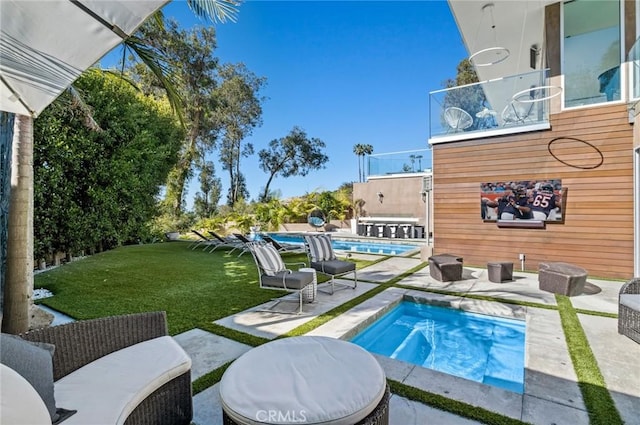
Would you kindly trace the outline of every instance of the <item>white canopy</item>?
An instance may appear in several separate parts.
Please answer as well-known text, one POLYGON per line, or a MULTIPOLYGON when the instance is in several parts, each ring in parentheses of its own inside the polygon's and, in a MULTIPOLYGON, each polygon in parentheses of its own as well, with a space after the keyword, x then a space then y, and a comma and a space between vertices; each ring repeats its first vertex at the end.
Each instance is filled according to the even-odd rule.
POLYGON ((0 0, 0 110, 35 117, 67 88, 87 69, 136 30, 141 23, 170 0, 0 0))

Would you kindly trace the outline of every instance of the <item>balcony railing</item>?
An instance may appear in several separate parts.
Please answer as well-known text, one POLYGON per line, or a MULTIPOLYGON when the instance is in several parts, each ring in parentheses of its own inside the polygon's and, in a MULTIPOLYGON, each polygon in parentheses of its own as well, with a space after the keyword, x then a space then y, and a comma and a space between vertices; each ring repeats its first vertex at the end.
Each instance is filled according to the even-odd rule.
POLYGON ((635 116, 640 113, 639 101, 640 97, 640 38, 638 38, 628 53, 627 60, 630 65, 629 79, 630 91, 630 99, 629 106, 635 116))
POLYGON ((408 173, 420 173, 428 171, 432 168, 432 151, 427 149, 370 155, 368 159, 369 169, 369 176, 381 176, 408 173))
POLYGON ((548 82, 548 69, 491 80, 473 84, 434 91, 430 93, 429 109, 430 113, 430 142, 461 140, 549 128, 549 99, 560 93, 560 88, 550 86, 548 82))

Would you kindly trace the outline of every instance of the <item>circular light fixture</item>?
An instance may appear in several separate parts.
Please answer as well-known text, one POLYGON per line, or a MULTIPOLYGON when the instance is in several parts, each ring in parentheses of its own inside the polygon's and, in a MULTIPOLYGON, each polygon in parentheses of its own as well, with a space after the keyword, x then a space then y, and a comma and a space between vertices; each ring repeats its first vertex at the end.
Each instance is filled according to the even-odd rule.
POLYGON ((542 101, 550 99, 555 97, 561 94, 562 88, 558 86, 539 86, 523 90, 516 93, 512 96, 512 100, 521 103, 533 103, 542 101), (537 97, 536 95, 532 95, 532 93, 540 92, 540 94, 544 93, 547 90, 555 90, 551 94, 541 97, 537 97), (524 94, 528 94, 530 96, 520 99, 524 94))
POLYGON ((497 45, 496 27, 493 14, 494 3, 488 3, 482 6, 482 16, 479 22, 475 37, 476 41, 483 23, 486 12, 488 10, 490 14, 490 30, 493 34, 493 46, 482 49, 472 54, 468 59, 473 64, 478 67, 488 66, 497 64, 507 59, 510 55, 510 51, 505 47, 501 47, 497 45))

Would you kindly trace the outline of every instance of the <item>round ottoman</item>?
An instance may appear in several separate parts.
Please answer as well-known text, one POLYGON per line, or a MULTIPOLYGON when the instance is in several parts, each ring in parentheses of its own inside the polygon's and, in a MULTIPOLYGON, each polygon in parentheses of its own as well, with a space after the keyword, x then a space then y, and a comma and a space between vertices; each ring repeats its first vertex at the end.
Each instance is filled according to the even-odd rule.
POLYGON ((389 391, 383 369, 372 355, 362 348, 349 342, 326 337, 300 336, 273 341, 252 349, 237 359, 225 372, 220 383, 220 394, 224 424, 250 425, 259 424, 289 424, 293 423, 333 425, 375 424, 388 425, 389 391))

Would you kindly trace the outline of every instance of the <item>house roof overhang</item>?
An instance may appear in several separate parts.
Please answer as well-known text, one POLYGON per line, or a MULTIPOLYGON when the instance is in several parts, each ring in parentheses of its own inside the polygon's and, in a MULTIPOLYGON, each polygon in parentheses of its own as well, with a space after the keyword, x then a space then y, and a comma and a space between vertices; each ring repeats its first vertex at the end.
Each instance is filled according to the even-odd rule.
MULTIPOLYGON (((547 5, 557 3, 557 0, 449 0, 448 3, 461 35, 465 46, 470 55, 480 50, 492 47, 502 47, 508 49, 510 53, 507 59, 489 66, 475 66, 480 81, 485 81, 506 76, 520 74, 532 71, 530 56, 530 51, 533 46, 538 49, 537 62, 540 70, 540 59, 545 50, 544 35, 544 12, 547 5)), ((486 59, 479 62, 487 63, 486 59)))

